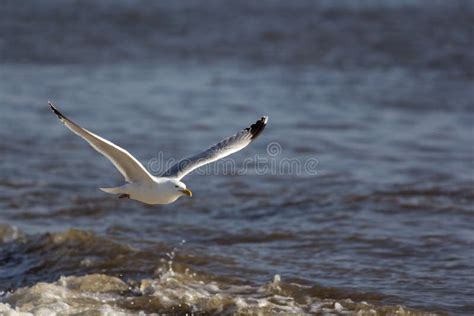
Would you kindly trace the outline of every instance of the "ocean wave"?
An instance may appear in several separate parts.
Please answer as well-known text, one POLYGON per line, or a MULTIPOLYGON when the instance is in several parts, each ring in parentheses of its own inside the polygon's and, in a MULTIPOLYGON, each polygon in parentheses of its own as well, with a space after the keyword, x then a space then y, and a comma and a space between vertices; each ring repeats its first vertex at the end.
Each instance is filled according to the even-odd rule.
POLYGON ((5 224, 0 227, 1 252, 0 261, 6 274, 1 277, 0 315, 56 315, 85 314, 141 315, 170 313, 175 314, 195 313, 216 314, 266 314, 281 313, 304 314, 322 313, 351 314, 357 313, 361 315, 378 313, 404 315, 424 314, 424 312, 408 309, 402 306, 392 306, 381 304, 385 297, 370 293, 357 293, 343 289, 336 289, 292 280, 282 281, 279 275, 275 275, 273 281, 261 284, 218 274, 196 270, 192 264, 217 260, 203 254, 187 254, 177 248, 172 248, 160 243, 140 249, 100 235, 76 229, 29 236, 13 226, 5 224))
POLYGON ((246 285, 227 285, 201 278, 190 272, 176 273, 171 269, 156 278, 125 282, 119 278, 102 274, 93 274, 82 276, 62 276, 58 281, 50 283, 40 282, 30 287, 21 288, 4 296, 0 301, 0 312, 9 315, 57 315, 85 313, 124 315, 136 314, 143 315, 169 313, 176 314, 199 313, 227 315, 240 314, 260 314, 281 313, 304 314, 312 313, 373 315, 380 313, 387 315, 429 315, 429 313, 407 309, 401 306, 378 306, 363 302, 355 302, 349 299, 318 298, 305 294, 306 289, 300 285, 283 283, 277 274, 272 282, 257 287, 246 285), (294 294, 299 293, 299 297, 294 294))

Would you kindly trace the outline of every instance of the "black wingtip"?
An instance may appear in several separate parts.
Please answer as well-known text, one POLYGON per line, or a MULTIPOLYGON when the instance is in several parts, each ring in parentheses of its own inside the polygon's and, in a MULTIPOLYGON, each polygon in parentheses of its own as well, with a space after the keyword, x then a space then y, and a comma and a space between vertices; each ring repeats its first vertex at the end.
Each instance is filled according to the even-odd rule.
POLYGON ((54 114, 55 113, 57 115, 60 120, 64 119, 64 117, 56 108, 53 104, 52 102, 48 101, 48 103, 50 107, 54 114))
POLYGON ((268 116, 262 116, 260 120, 250 126, 249 130, 252 136, 251 138, 252 140, 259 136, 266 126, 268 121, 268 116))

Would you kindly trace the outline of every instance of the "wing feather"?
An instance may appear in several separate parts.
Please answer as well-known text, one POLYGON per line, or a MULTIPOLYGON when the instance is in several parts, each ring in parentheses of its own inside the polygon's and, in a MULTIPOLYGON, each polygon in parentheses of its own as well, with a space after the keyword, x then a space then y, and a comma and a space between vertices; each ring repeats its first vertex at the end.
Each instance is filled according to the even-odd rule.
POLYGON ((181 160, 172 166, 160 176, 175 178, 179 180, 197 168, 223 158, 244 148, 257 138, 266 126, 268 120, 268 116, 264 116, 249 127, 242 130, 230 137, 223 140, 204 151, 195 155, 181 160))
POLYGON ((97 151, 109 159, 124 177, 127 182, 151 182, 153 178, 138 160, 134 157, 126 150, 103 138, 81 127, 60 113, 56 107, 50 102, 48 102, 52 110, 64 124, 68 128, 76 134, 85 140, 97 151))

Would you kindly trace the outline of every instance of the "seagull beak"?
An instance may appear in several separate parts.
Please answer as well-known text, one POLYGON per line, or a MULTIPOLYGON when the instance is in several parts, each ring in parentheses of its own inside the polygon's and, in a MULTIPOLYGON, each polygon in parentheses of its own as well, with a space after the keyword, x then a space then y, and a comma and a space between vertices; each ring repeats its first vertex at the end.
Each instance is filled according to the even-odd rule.
POLYGON ((192 192, 190 190, 186 188, 186 189, 181 190, 182 193, 190 197, 192 197, 192 192))

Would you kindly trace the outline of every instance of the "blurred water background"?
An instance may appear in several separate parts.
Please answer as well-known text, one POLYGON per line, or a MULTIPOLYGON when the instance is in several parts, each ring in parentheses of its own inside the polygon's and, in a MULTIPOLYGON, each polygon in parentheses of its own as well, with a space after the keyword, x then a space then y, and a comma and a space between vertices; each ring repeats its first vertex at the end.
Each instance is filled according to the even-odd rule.
POLYGON ((0 287, 0 312, 67 313, 244 313, 257 312, 395 314, 428 312, 467 315, 474 313, 473 106, 474 47, 473 42, 474 6, 472 1, 154 1, 23 1, 3 0, 0 5, 0 287), (318 160, 317 175, 303 172, 256 172, 253 163, 244 175, 216 171, 207 175, 192 174, 184 179, 195 196, 167 206, 147 206, 131 201, 119 200, 96 189, 121 183, 121 176, 108 161, 89 148, 87 144, 64 128, 46 106, 49 99, 80 124, 126 148, 146 165, 163 152, 163 159, 180 158, 195 153, 248 125, 264 114, 270 115, 269 126, 255 143, 232 157, 239 167, 245 158, 318 160), (266 151, 271 142, 277 142, 282 150, 274 157, 266 151))

